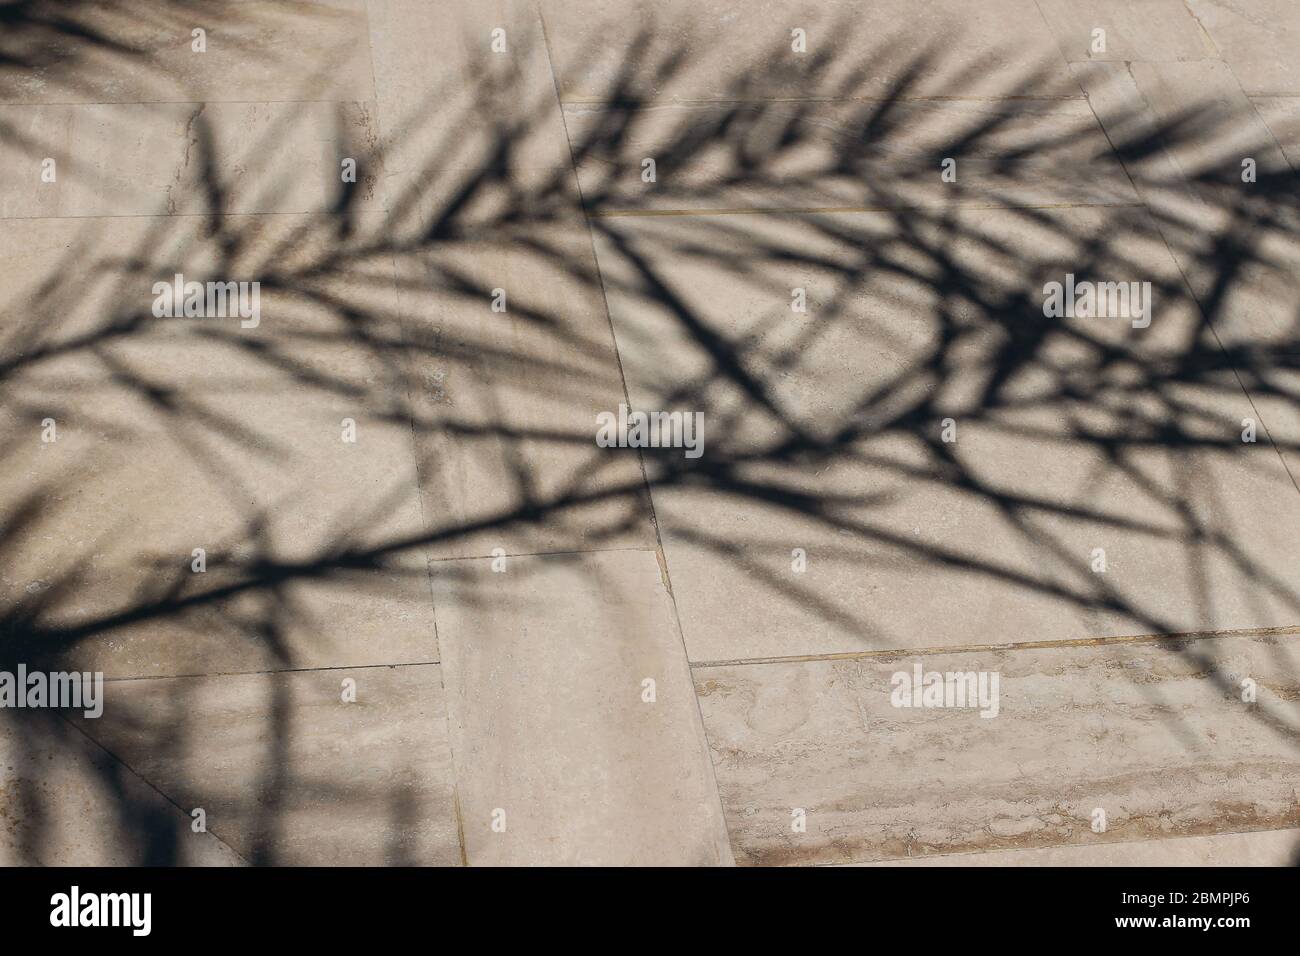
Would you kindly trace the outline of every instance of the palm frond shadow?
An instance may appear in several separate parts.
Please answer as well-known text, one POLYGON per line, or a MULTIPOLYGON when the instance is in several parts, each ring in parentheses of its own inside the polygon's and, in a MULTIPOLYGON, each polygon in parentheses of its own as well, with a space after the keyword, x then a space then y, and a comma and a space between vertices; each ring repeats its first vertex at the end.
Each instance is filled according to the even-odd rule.
MULTIPOLYGON (((358 157, 362 184, 338 184, 318 210, 287 217, 231 214, 267 208, 300 171, 277 145, 299 133, 290 115, 246 151, 266 164, 231 178, 213 121, 200 109, 192 120, 199 212, 144 220, 109 237, 92 219, 44 275, 25 277, 0 329, 0 411, 14 434, 34 434, 49 416, 85 435, 61 488, 30 484, 35 467, 12 466, 0 558, 8 593, 0 609, 1 661, 78 662, 99 645, 171 633, 179 651, 202 634, 250 648, 251 671, 304 667, 302 583, 383 597, 388 580, 423 576, 430 560, 466 603, 489 600, 458 557, 619 547, 650 533, 648 497, 670 553, 747 585, 752 608, 707 608, 748 628, 770 615, 877 649, 906 646, 898 623, 948 637, 981 623, 959 608, 940 613, 920 595, 892 623, 850 595, 856 581, 896 589, 909 575, 952 600, 978 595, 1090 633, 1166 634, 1213 629, 1225 615, 1298 617, 1297 577, 1273 564, 1233 498, 1242 473, 1273 495, 1297 493, 1286 466, 1300 450, 1282 426, 1243 446, 1240 420, 1255 394, 1293 412, 1300 386, 1294 328, 1266 343, 1223 334, 1238 283, 1288 280, 1289 261, 1274 252, 1299 222, 1294 171, 1275 163, 1244 194, 1215 163, 1171 183, 1142 163, 1188 143, 1239 142, 1239 118, 1199 108, 1162 124, 1124 116, 1128 139, 1107 143, 1082 101, 1046 102, 1033 97, 1049 67, 1019 76, 998 105, 956 106, 921 94, 922 76, 978 70, 944 43, 902 58, 890 43, 865 53, 826 43, 800 102, 754 100, 754 76, 778 51, 727 65, 711 102, 659 106, 651 93, 692 68, 689 52, 645 42, 630 47, 603 103, 562 108, 570 155, 533 159, 545 123, 557 121, 553 91, 519 90, 519 74, 486 73, 468 89, 438 89, 371 147, 348 104, 338 107, 337 154, 358 157), (210 572, 190 574, 189 556, 138 533, 136 513, 69 534, 81 481, 139 481, 135 452, 194 484, 192 509, 216 515, 203 534, 210 572), (294 506, 314 479, 303 456, 346 413, 372 434, 408 435, 403 469, 380 486, 311 500, 327 510, 306 525, 294 506), (1043 317, 1039 290, 1068 272, 1100 279, 1151 279, 1159 316, 1151 328, 1043 317), (707 454, 597 450, 593 415, 625 398, 635 406, 705 412, 707 454), (147 289, 171 274, 262 282, 263 326, 154 318, 147 289), (1088 550, 1112 540, 1166 574, 1093 574, 1088 550), (834 580, 787 574, 790 550, 808 544, 834 580), (1201 217, 1144 201, 1150 195, 1191 195, 1201 217), (424 519, 401 522, 413 478, 421 482, 424 519), (887 96, 860 96, 868 74, 895 77, 887 96), (487 308, 498 287, 509 287, 508 319, 487 308), (806 288, 810 315, 790 312, 792 287, 806 288), (958 183, 940 182, 939 162, 958 157, 958 183), (658 161, 653 185, 639 177, 647 155, 658 161), (315 411, 284 426, 285 405, 315 411), (106 445, 132 453, 103 465, 106 445), (941 440, 948 419, 962 438, 941 440)), ((293 777, 291 700, 273 680, 266 693, 277 727, 257 792, 226 795, 250 821, 246 860, 276 863, 284 792, 327 786, 293 777)), ((146 56, 106 34, 68 27, 77 5, 7 4, 0 20, 32 32, 0 46, 0 67, 39 65, 51 31, 80 54, 69 76, 99 55, 146 56)), ((142 862, 182 860, 175 817, 201 795, 158 807, 132 797, 119 760, 98 761, 125 832, 148 832, 142 862)), ((189 681, 175 680, 165 723, 138 713, 123 722, 162 752, 186 750, 189 681)), ((360 784, 330 800, 390 806, 409 825, 410 795, 360 784)), ((48 736, 79 732, 38 717, 16 728, 32 762, 48 736)), ((1174 642, 1229 695, 1236 687, 1202 642, 1174 642)), ((1267 700, 1255 707, 1261 726, 1296 743, 1296 716, 1267 700)), ((42 860, 49 829, 30 790, 26 857, 42 860)))

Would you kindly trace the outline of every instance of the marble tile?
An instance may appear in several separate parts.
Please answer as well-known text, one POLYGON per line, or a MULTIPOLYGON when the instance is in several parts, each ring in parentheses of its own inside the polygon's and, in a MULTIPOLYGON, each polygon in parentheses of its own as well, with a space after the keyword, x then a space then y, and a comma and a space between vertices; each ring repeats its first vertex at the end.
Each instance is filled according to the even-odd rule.
POLYGON ((1131 847, 1134 841, 1213 835, 1222 831, 1293 829, 1300 821, 1294 797, 1297 666, 1296 634, 1063 646, 693 668, 737 862, 749 864, 821 863, 916 858, 937 854, 1053 848, 1131 847), (916 666, 926 674, 984 673, 993 706, 892 706, 899 687, 910 687, 916 666), (1246 680, 1254 681, 1256 700, 1248 704, 1241 699, 1246 680))
POLYGON ((1291 866, 1300 845, 1300 829, 1215 834, 1211 836, 1157 839, 1130 843, 1117 842, 1087 846, 1065 846, 1039 849, 952 854, 867 864, 842 864, 849 866, 915 866, 968 867, 999 866, 1098 867, 1110 866, 1193 867, 1291 866))

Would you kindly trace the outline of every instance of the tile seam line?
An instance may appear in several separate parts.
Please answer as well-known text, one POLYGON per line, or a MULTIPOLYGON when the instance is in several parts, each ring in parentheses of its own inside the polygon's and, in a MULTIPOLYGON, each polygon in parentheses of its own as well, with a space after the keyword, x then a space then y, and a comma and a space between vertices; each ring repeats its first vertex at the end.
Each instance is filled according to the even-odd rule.
MULTIPOLYGON (((155 793, 165 802, 173 807, 184 817, 192 819, 191 812, 183 807, 129 763, 111 750, 75 722, 60 714, 60 719, 84 738, 89 744, 98 749, 129 772, 136 780, 155 793)), ((204 831, 247 866, 253 866, 252 862, 212 830, 208 829, 204 831)))
POLYGON ((1209 46, 1214 52, 1213 58, 1223 60, 1222 51, 1210 32, 1192 6, 1189 0, 1182 0, 1182 6, 1194 24, 1199 35, 1209 46))
POLYGON ((1033 8, 1040 23, 1043 27, 1047 35, 1051 37, 1052 45, 1056 50, 1067 74, 1071 75, 1071 79, 1080 90, 1081 95, 1086 99, 1086 93, 1070 68, 1070 61, 1061 45, 1057 33, 1042 10, 1040 0, 1033 0, 1033 8))
MULTIPOLYGON (((1110 146, 1112 154, 1124 172, 1134 193, 1139 199, 1138 204, 1156 224, 1157 230, 1166 253, 1181 277, 1184 289, 1189 294, 1197 309, 1204 319, 1221 353, 1226 354, 1221 337, 1210 316, 1206 313, 1199 296, 1179 258, 1175 255, 1167 233, 1159 224, 1159 217, 1143 197, 1143 191, 1138 188, 1132 173, 1122 159, 1091 98, 1087 97, 1090 110, 1098 127, 1110 146)), ((1233 377, 1278 457, 1283 469, 1290 478, 1293 486, 1300 494, 1300 485, 1285 456, 1272 437, 1267 425, 1255 402, 1254 397, 1243 381, 1239 370, 1235 367, 1231 369, 1233 377)), ((1272 138, 1279 151, 1285 159, 1285 151, 1271 128, 1260 113, 1256 104, 1245 91, 1230 64, 1219 58, 1241 91, 1255 116, 1272 138)), ((1147 113, 1154 117, 1158 116, 1133 75, 1131 62, 1125 60, 1125 69, 1147 113)), ((1182 173, 1182 167, 1169 156, 1162 139, 1161 150, 1178 172, 1182 173)), ((1188 11, 1204 34, 1210 36, 1189 6, 1188 11)), ((1184 183, 1190 187, 1185 174, 1184 183)))
POLYGON ((1154 644, 1186 640, 1205 640, 1248 637, 1283 636, 1291 635, 1300 638, 1300 624, 1267 628, 1239 629, 1211 631, 1194 631, 1163 634, 1121 635, 1093 638, 1074 638, 1033 641, 891 649, 821 654, 726 659, 692 662, 692 670, 745 665, 886 659, 1007 651, 1100 647, 1133 644, 1154 644))
MULTIPOLYGON (((537 0, 534 6, 542 33, 543 45, 552 79, 561 124, 570 158, 570 166, 597 277, 599 282, 610 339, 625 399, 631 404, 626 375, 623 367, 607 291, 597 251, 595 233, 583 194, 581 182, 567 125, 560 81, 556 71, 541 1, 537 0)), ((735 864, 735 842, 732 836, 704 717, 703 709, 697 693, 694 697, 697 737, 696 743, 708 772, 705 786, 712 791, 723 846, 710 847, 718 854, 717 865, 735 864)), ((670 577, 667 559, 642 451, 638 449, 637 453, 645 497, 654 531, 656 546, 654 552, 675 623, 687 680, 692 681, 689 649, 686 644, 685 634, 670 577)), ((716 836, 710 842, 717 843, 716 836)))
MULTIPOLYGON (((1181 277, 1184 288, 1204 320, 1221 352, 1227 354, 1221 337, 1213 319, 1205 309, 1201 295, 1192 283, 1182 262, 1175 253, 1165 228, 1160 226, 1157 214, 1144 199, 1142 204, 1157 224, 1157 231, 1167 254, 1181 277)), ((1230 370, 1232 375, 1274 450, 1283 469, 1290 478, 1294 488, 1300 495, 1300 483, 1281 449, 1273 439, 1263 416, 1260 412, 1253 396, 1243 380, 1240 369, 1234 366, 1230 370)), ((1221 62, 1249 105, 1251 112, 1261 124, 1285 162, 1289 162, 1281 145, 1272 129, 1259 113, 1257 107, 1245 91, 1230 64, 1220 58, 1215 60, 1221 62)), ((1153 117, 1158 118, 1158 114, 1137 82, 1132 70, 1132 61, 1125 61, 1125 68, 1147 112, 1153 117)), ((1182 178, 1183 187, 1194 191, 1194 181, 1165 147, 1162 135, 1161 149, 1182 178)))
POLYGON ((186 680, 243 676, 290 674, 389 668, 441 666, 440 654, 438 659, 389 663, 342 665, 331 665, 316 667, 277 668, 241 671, 220 671, 149 675, 135 675, 103 678, 105 683, 122 683, 147 680, 186 680))
MULTIPOLYGON (((1242 379, 1239 369, 1234 366, 1232 373, 1274 449, 1283 468, 1290 477, 1295 488, 1300 494, 1300 483, 1282 450, 1274 440, 1252 394, 1242 379)), ((1242 94, 1255 117, 1271 139, 1284 163, 1291 165, 1290 160, 1278 136, 1259 110, 1258 106, 1245 89, 1231 64, 1223 59, 1224 67, 1242 94)), ((1168 238, 1161 229, 1165 246, 1183 278, 1186 289, 1190 292, 1221 350, 1226 354, 1222 341, 1217 329, 1200 303, 1200 299, 1177 258, 1173 254, 1168 238)), ((1197 17, 1198 27, 1200 22, 1197 17)))
MULTIPOLYGON (((1112 155, 1123 171, 1134 193, 1139 199, 1138 204, 1156 225, 1156 229, 1166 253, 1178 272, 1185 291, 1196 305, 1197 310, 1205 320, 1221 352, 1226 354, 1222 341, 1213 323, 1202 307, 1201 302, 1184 269, 1182 263, 1174 253, 1167 234, 1159 224, 1159 217, 1143 197, 1143 191, 1139 189, 1131 171, 1122 159, 1091 98, 1087 97, 1090 109, 1098 126, 1110 147, 1112 155)), ((1245 386, 1237 369, 1232 368, 1232 375, 1281 462, 1283 469, 1291 479, 1293 485, 1299 493, 1300 487, 1283 454, 1271 437, 1267 425, 1255 404, 1253 397, 1245 386)), ((1133 74, 1131 61, 1124 61, 1124 68, 1136 91, 1146 112, 1155 119, 1157 115, 1133 74)), ((1160 144, 1161 154, 1166 157, 1181 175, 1183 169, 1169 156, 1162 139, 1160 144)), ((1258 118, 1263 122, 1254 103, 1247 97, 1247 101, 1258 118)), ((1205 32, 1198 19, 1188 7, 1188 11, 1196 20, 1198 28, 1205 32)), ((1230 74, 1236 79, 1235 75, 1225 62, 1230 74)), ((1263 125, 1268 129, 1267 123, 1263 125)))

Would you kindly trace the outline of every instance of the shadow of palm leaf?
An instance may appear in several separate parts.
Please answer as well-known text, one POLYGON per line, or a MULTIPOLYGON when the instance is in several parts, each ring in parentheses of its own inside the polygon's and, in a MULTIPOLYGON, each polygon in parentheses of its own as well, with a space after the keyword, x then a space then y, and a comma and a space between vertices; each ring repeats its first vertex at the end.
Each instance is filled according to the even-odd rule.
MULTIPOLYGON (((663 536, 690 644, 721 649, 743 631, 781 658, 790 633, 809 635, 812 650, 889 651, 924 633, 963 638, 1057 628, 1074 637, 1203 632, 1297 618, 1297 574, 1276 564, 1281 527, 1237 498, 1294 494, 1295 439, 1282 427, 1245 446, 1241 421, 1265 395, 1282 422, 1297 403, 1294 327, 1263 343, 1224 331, 1239 283, 1290 282, 1297 216, 1294 172, 1277 160, 1245 192, 1223 172, 1243 149, 1268 156, 1267 143, 1241 143, 1240 117, 1199 109, 1156 124, 1139 115, 1114 118, 1128 138, 1103 137, 1086 101, 1038 97, 1049 67, 1019 75, 996 102, 946 103, 925 93, 924 77, 978 75, 947 43, 903 55, 890 43, 861 55, 830 41, 800 77, 802 100, 755 101, 760 65, 781 62, 779 46, 710 74, 721 95, 663 106, 654 94, 694 68, 688 44, 663 49, 650 28, 626 54, 601 102, 560 105, 570 155, 533 159, 543 124, 555 118, 555 91, 526 89, 511 68, 440 90, 379 138, 364 103, 337 105, 330 157, 357 157, 361 182, 324 185, 295 215, 263 215, 303 174, 284 143, 304 142, 303 117, 287 111, 231 157, 218 124, 201 106, 187 124, 195 189, 187 213, 84 228, 10 296, 0 337, 0 409, 14 435, 34 434, 44 419, 76 423, 72 457, 90 486, 114 485, 103 520, 71 532, 71 503, 29 482, 41 469, 25 458, 6 475, 14 506, 1 542, 3 664, 34 660, 77 666, 136 642, 158 675, 179 676, 246 654, 236 672, 291 671, 319 660, 313 634, 331 630, 305 586, 388 601, 394 581, 420 582, 431 561, 456 582, 455 557, 627 547, 663 536), (1039 289, 1065 275, 1150 279, 1160 317, 1151 327, 1044 316, 1039 289), (593 416, 618 404, 705 412, 707 455, 595 448, 593 416), (148 289, 173 275, 261 281, 263 326, 154 318, 148 289), (407 472, 328 480, 334 458, 315 450, 350 416, 407 472), (1173 182, 1157 160, 1192 143, 1234 145, 1173 182), (816 587, 787 572, 791 547, 808 547, 827 570, 816 587), (1122 575, 1092 572, 1092 547, 1122 554, 1122 575), (139 512, 169 494, 190 499, 144 523, 139 512), (211 555, 206 575, 190 573, 190 538, 211 555), (713 578, 730 595, 725 605, 693 583, 713 578), (805 289, 810 315, 790 311, 793 288, 805 289), (955 184, 937 175, 947 157, 962 169, 955 184), (506 316, 488 308, 500 288, 510 297, 506 316), (656 159, 656 182, 641 179, 644 158, 656 159)), ((317 786, 333 800, 413 811, 404 789, 381 795, 365 782, 339 791, 293 776, 291 702, 273 681, 267 692, 274 724, 257 793, 227 795, 250 821, 245 860, 276 863, 285 789, 317 786)), ((51 48, 72 77, 102 48, 121 58, 146 54, 69 18, 76 5, 22 3, 2 8, 13 33, 0 62, 33 70, 51 48)), ((149 810, 120 782, 121 763, 99 764, 126 830, 154 834, 142 860, 180 861, 174 812, 200 796, 149 810)), ((137 713, 124 722, 159 751, 186 752, 186 682, 159 721, 137 713)), ((1295 744, 1296 716, 1269 699, 1255 708, 1261 726, 1295 744)), ((1237 687, 1203 643, 1173 643, 1230 694, 1237 687)), ((36 718, 21 731, 31 752, 55 724, 36 718)), ((487 601, 465 575, 457 599, 487 601)), ((40 825, 24 854, 42 860, 40 825)))

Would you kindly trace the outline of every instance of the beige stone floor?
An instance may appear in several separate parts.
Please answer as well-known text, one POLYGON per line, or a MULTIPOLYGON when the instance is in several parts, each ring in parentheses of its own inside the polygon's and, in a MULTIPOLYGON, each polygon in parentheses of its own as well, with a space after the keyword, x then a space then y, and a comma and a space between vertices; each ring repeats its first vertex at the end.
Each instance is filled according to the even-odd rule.
POLYGON ((0 33, 0 666, 103 671, 104 716, 0 709, 0 862, 8 864, 1281 865, 1300 853, 1300 13, 1290 0, 667 0, 325 0, 299 3, 33 0, 0 33), (595 420, 620 405, 705 413, 705 454, 596 447, 595 420), (1152 283, 1152 322, 1043 316, 1041 289, 1066 275, 1152 283), (261 320, 154 317, 152 285, 174 276, 260 283, 261 320), (914 668, 998 675, 999 712, 891 707, 891 675, 914 668))

